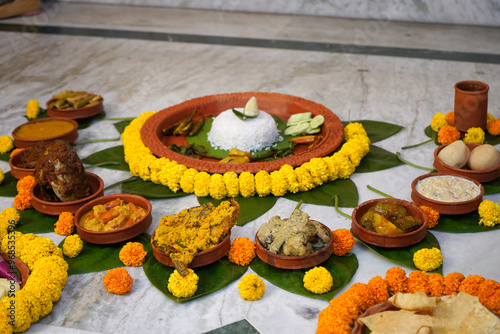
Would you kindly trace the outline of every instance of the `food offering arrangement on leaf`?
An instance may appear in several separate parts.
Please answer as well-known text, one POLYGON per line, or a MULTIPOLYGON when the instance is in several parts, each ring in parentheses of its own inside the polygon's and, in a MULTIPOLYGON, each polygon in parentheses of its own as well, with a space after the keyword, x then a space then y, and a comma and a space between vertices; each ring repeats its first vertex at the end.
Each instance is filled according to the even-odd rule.
POLYGON ((229 250, 230 244, 229 236, 231 229, 236 223, 239 216, 239 204, 233 199, 222 202, 219 206, 215 207, 210 203, 206 203, 201 206, 185 209, 174 216, 166 216, 161 219, 159 226, 155 231, 152 237, 152 244, 155 257, 162 263, 168 265, 173 265, 182 276, 188 275, 188 266, 192 267, 211 263, 216 261, 226 254, 229 250), (199 265, 195 264, 196 256, 202 256, 204 251, 209 252, 213 250, 217 251, 213 254, 209 255, 207 259, 203 259, 199 265), (167 257, 170 261, 164 258, 167 257))

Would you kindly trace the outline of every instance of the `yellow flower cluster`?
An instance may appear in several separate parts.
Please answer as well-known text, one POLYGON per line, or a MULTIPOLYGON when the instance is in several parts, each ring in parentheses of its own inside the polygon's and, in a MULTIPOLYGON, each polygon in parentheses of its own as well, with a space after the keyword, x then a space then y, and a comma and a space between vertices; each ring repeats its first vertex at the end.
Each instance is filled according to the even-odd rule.
POLYGON ((345 143, 340 150, 331 156, 320 158, 314 158, 295 169, 289 165, 284 165, 278 170, 270 173, 263 171, 253 174, 249 172, 242 172, 239 176, 233 172, 211 175, 205 172, 200 172, 164 158, 156 158, 148 147, 142 142, 140 132, 143 125, 155 112, 145 112, 135 119, 126 127, 122 135, 125 159, 132 173, 144 180, 167 186, 174 192, 181 190, 187 193, 193 193, 199 197, 211 196, 216 199, 240 196, 247 198, 256 195, 262 197, 270 195, 277 196, 309 190, 322 184, 339 178, 343 179, 347 178, 353 173, 363 157, 369 152, 370 141, 364 128, 360 123, 352 123, 347 125, 344 130, 345 143))
POLYGON ((62 252, 56 252, 53 250, 58 249, 50 239, 37 236, 33 234, 23 234, 19 232, 14 232, 14 234, 5 236, 2 240, 2 251, 5 251, 11 247, 15 247, 16 255, 26 264, 30 264, 29 266, 31 273, 24 287, 13 295, 3 297, 0 301, 0 333, 22 332, 27 330, 31 325, 52 312, 53 303, 58 301, 68 278, 68 265, 62 257, 62 252))
POLYGON ((14 143, 12 138, 7 135, 2 135, 4 136, 0 136, 0 154, 2 154, 6 153, 10 151, 14 148, 14 143))
POLYGON ((37 119, 36 118, 38 117, 40 110, 40 103, 36 100, 31 100, 27 103, 26 116, 29 120, 37 119))
POLYGON ((145 250, 143 245, 139 242, 129 242, 123 246, 119 253, 119 258, 126 266, 130 266, 137 267, 142 265, 144 261, 147 254, 145 250))
POLYGON ((479 225, 483 225, 489 227, 493 227, 500 223, 500 207, 498 203, 489 200, 485 200, 480 203, 478 208, 478 212, 480 217, 479 225))
POLYGON ((468 129, 464 137, 463 141, 466 142, 472 143, 483 144, 485 139, 485 132, 479 127, 473 127, 468 129))
POLYGON ((242 278, 238 284, 238 288, 241 296, 244 300, 253 301, 260 299, 264 295, 265 291, 265 285, 263 281, 257 275, 253 274, 247 274, 242 278))
POLYGON ((444 114, 442 113, 436 113, 433 117, 431 121, 431 129, 436 132, 437 132, 443 127, 446 125, 448 125, 448 123, 444 114))
POLYGON ((304 287, 309 291, 315 294, 322 294, 326 293, 332 289, 333 283, 333 278, 330 272, 326 268, 319 266, 320 267, 315 267, 311 269, 306 272, 303 279, 304 287))
POLYGON ((167 288, 175 297, 180 298, 187 298, 193 296, 197 290, 199 278, 196 274, 192 269, 188 269, 188 274, 184 277, 175 269, 173 273, 170 275, 167 288))
POLYGON ((55 228, 54 232, 59 235, 62 235, 67 236, 72 234, 74 230, 75 223, 74 222, 74 217, 73 213, 69 212, 62 212, 59 216, 59 217, 55 224, 55 228))
POLYGON ((432 271, 438 268, 442 265, 443 256, 439 248, 434 247, 430 249, 426 248, 421 249, 414 253, 413 257, 413 261, 416 267, 421 270, 426 271, 432 271))
POLYGON ((81 252, 83 248, 83 242, 77 233, 69 236, 65 238, 63 246, 63 253, 68 257, 73 258, 78 256, 81 252))
POLYGON ((2 169, 0 167, 0 184, 2 183, 5 177, 2 169))
POLYGON ((2 240, 4 236, 8 233, 10 227, 11 231, 13 227, 18 223, 20 219, 20 215, 18 210, 10 207, 5 209, 0 213, 0 240, 2 240))
POLYGON ((241 237, 235 239, 231 244, 230 249, 228 255, 230 263, 231 262, 241 266, 245 266, 249 264, 253 259, 256 255, 256 246, 253 241, 246 237, 241 237))

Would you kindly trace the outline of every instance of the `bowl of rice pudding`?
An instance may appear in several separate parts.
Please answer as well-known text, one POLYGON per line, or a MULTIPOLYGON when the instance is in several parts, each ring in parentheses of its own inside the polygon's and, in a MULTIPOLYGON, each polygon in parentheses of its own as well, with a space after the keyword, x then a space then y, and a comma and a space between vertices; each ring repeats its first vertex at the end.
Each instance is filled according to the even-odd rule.
POLYGON ((251 92, 240 93, 222 94, 196 98, 162 110, 151 117, 144 123, 141 132, 141 138, 145 145, 158 157, 163 157, 199 171, 223 174, 230 171, 238 173, 247 172, 256 173, 262 170, 269 172, 278 170, 285 164, 297 167, 315 157, 323 157, 334 151, 341 143, 343 139, 343 125, 339 118, 327 108, 317 103, 294 96, 275 93, 251 92), (165 136, 161 130, 167 128, 187 117, 194 109, 206 118, 215 117, 213 123, 217 124, 217 116, 229 110, 223 117, 220 128, 216 131, 211 131, 213 145, 219 146, 224 149, 236 143, 235 137, 239 137, 239 141, 248 144, 247 149, 251 150, 271 145, 283 134, 275 133, 275 125, 271 126, 271 116, 278 117, 286 122, 291 115, 299 113, 311 112, 313 116, 321 115, 326 119, 320 130, 321 140, 313 149, 308 149, 303 145, 297 145, 294 149, 292 156, 272 161, 259 160, 246 163, 219 163, 219 160, 206 157, 194 158, 179 154, 167 148, 170 144, 187 145, 187 140, 182 136, 165 136), (257 99, 262 119, 259 118, 239 122, 242 127, 235 127, 231 114, 233 109, 243 108, 247 101, 253 97, 257 99), (260 122, 253 127, 249 121, 260 122), (238 135, 247 131, 242 137, 238 135))

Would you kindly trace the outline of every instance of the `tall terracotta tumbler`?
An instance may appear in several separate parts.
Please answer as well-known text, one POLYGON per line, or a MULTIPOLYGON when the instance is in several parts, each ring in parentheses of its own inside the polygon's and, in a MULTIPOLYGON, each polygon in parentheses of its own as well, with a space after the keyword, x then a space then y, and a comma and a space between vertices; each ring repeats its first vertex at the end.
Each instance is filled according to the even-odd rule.
POLYGON ((486 131, 487 117, 488 91, 489 87, 486 83, 479 81, 462 81, 455 84, 455 93, 454 112, 455 126, 460 132, 465 132, 472 127, 479 127, 486 131))

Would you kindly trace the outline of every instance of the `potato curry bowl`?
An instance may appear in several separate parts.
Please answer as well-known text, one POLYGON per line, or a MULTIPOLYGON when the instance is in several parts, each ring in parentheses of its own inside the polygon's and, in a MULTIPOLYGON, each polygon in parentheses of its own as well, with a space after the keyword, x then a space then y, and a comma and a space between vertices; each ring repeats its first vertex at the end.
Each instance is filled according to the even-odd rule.
POLYGON ((131 239, 145 231, 152 224, 152 217, 151 213, 152 207, 150 202, 141 196, 128 194, 114 194, 100 197, 84 205, 75 213, 74 220, 77 231, 81 238, 89 242, 97 244, 111 244, 124 241, 131 239))

